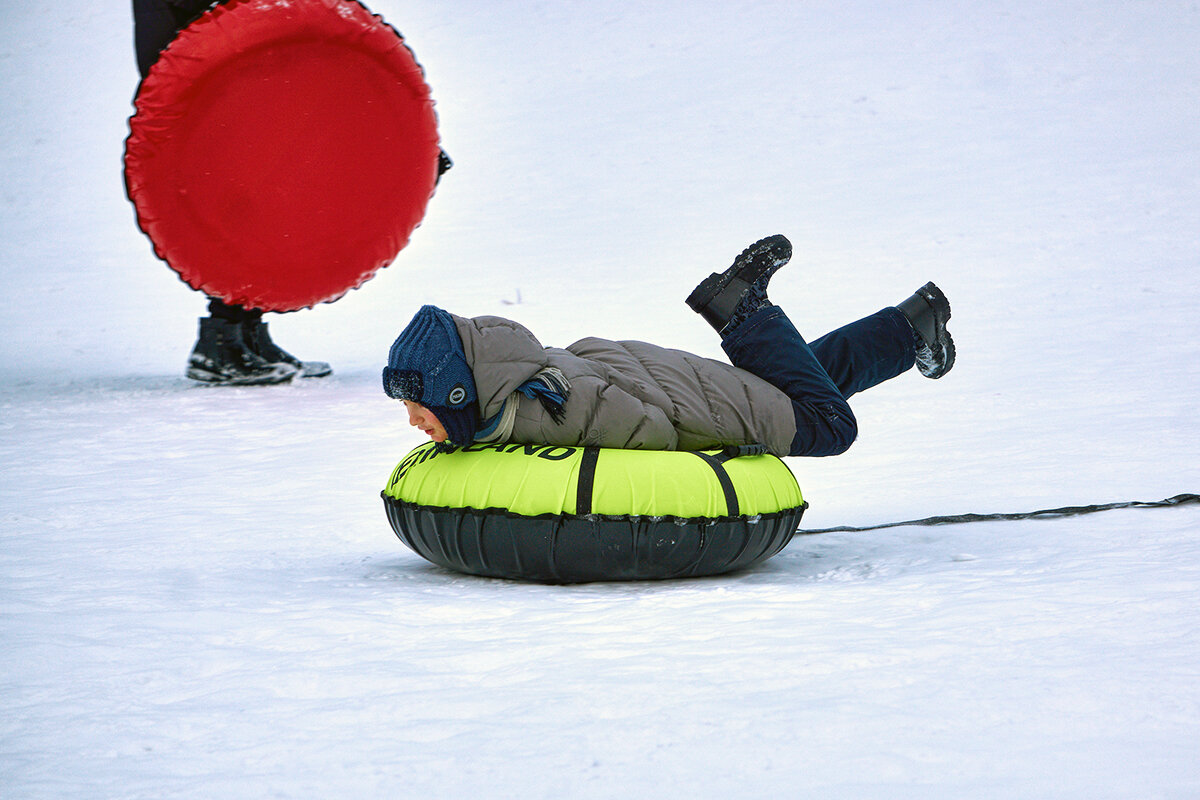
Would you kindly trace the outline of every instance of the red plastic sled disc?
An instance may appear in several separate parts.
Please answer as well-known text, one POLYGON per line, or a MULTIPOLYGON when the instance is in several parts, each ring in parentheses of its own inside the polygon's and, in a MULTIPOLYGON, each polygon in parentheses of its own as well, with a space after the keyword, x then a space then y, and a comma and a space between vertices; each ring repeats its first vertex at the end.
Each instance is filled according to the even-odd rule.
POLYGON ((422 218, 436 182, 439 146, 433 103, 421 69, 397 32, 355 0, 230 0, 190 24, 163 53, 138 90, 125 153, 126 186, 140 225, 157 252, 191 287, 229 302, 270 311, 290 311, 330 301, 361 285, 396 256, 422 218))

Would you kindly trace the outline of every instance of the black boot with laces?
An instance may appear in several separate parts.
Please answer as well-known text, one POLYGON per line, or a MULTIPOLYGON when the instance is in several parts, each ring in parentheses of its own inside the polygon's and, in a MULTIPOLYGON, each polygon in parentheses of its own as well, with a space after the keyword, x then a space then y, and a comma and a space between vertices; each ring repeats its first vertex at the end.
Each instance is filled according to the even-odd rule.
POLYGON ((298 370, 298 376, 302 378, 316 378, 328 376, 332 371, 331 365, 322 361, 302 361, 276 345, 272 340, 265 322, 258 320, 245 320, 242 326, 243 337, 248 347, 255 353, 267 361, 289 364, 298 370))
POLYGON ((760 240, 746 248, 724 273, 713 273, 696 287, 686 300, 687 304, 704 318, 715 329, 724 336, 728 334, 755 311, 769 304, 766 292, 768 284, 773 274, 790 260, 792 252, 791 242, 783 235, 774 235, 760 240))
POLYGON ((186 374, 191 379, 212 385, 229 385, 242 386, 278 384, 291 380, 299 371, 291 364, 268 361, 251 350, 243 338, 241 325, 237 322, 215 317, 208 317, 199 319, 199 337, 189 358, 186 374))

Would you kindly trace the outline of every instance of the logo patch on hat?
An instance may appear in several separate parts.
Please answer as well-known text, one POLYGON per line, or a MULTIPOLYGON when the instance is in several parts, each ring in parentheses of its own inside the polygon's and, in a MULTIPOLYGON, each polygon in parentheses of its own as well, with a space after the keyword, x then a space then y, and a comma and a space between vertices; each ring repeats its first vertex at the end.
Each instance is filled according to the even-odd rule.
POLYGON ((450 391, 448 397, 448 405, 455 406, 462 404, 467 398, 467 392, 465 388, 462 384, 456 384, 450 391))

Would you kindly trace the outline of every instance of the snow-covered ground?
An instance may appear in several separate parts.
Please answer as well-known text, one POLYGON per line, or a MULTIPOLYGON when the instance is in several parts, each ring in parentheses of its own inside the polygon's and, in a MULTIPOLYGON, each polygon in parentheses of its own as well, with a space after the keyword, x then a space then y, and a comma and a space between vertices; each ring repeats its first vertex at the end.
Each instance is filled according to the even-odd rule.
POLYGON ((109 0, 68 8, 5 1, 0 8, 0 671, 0 798, 521 797, 1194 798, 1200 793, 1200 508, 1117 511, 1086 517, 802 537, 756 570, 711 580, 551 587, 469 578, 436 569, 402 547, 387 525, 378 494, 393 464, 419 441, 377 382, 389 342, 421 303, 518 318, 552 345, 587 335, 643 339, 719 356, 715 335, 681 303, 694 284, 762 234, 787 233, 798 252, 771 292, 809 335, 894 302, 931 278, 952 298, 959 365, 938 383, 910 374, 855 399, 861 441, 838 459, 789 460, 812 506, 805 526, 859 525, 938 514, 1022 510, 1200 492, 1200 279, 1200 10, 1194 2, 611 2, 375 0, 370 6, 408 35, 436 93, 445 147, 456 160, 409 247, 380 276, 336 303, 275 319, 274 336, 296 354, 333 361, 334 378, 263 390, 204 390, 181 377, 203 302, 154 258, 122 193, 121 154, 136 76, 127 3, 109 0))

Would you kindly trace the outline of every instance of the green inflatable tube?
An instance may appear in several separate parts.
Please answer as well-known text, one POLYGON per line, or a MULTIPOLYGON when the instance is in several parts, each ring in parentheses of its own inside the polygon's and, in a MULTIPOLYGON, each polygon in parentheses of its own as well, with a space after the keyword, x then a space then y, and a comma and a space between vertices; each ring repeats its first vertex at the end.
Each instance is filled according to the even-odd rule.
POLYGON ((755 565, 779 552, 791 539, 807 506, 793 474, 781 460, 752 446, 705 452, 645 451, 521 444, 479 445, 445 451, 428 442, 409 453, 393 471, 382 494, 389 523, 401 541, 433 564, 474 575, 552 583, 664 579, 715 575, 755 565))

